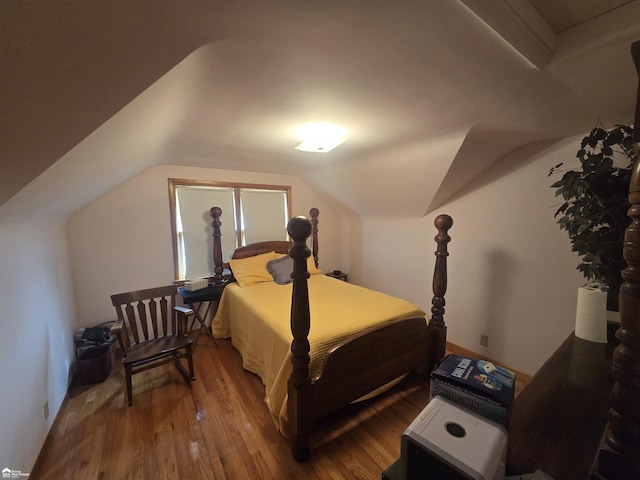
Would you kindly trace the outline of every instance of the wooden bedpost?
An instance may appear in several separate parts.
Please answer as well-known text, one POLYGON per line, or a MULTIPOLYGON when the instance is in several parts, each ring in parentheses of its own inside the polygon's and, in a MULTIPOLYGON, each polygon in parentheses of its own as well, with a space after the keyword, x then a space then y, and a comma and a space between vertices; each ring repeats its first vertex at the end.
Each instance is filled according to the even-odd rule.
POLYGON ((213 220, 212 222, 213 232, 213 246, 214 278, 214 285, 220 285, 223 275, 224 268, 223 267, 221 236, 221 223, 220 218, 222 214, 222 209, 219 207, 212 207, 210 210, 210 214, 213 220))
POLYGON ((317 269, 319 264, 318 261, 318 250, 319 252, 318 243, 318 222, 319 210, 316 208, 312 208, 310 211, 311 220, 312 228, 312 252, 314 259, 315 265, 317 269))
POLYGON ((434 224, 438 231, 438 233, 434 238, 437 244, 436 257, 433 281, 433 294, 431 311, 432 315, 428 326, 436 331, 432 353, 430 368, 445 355, 447 328, 444 321, 445 305, 445 295, 447 288, 447 261, 448 253, 447 246, 451 239, 447 232, 453 226, 453 219, 448 215, 442 214, 435 217, 434 224))
POLYGON ((293 336, 291 347, 292 372, 290 376, 288 388, 288 418, 294 432, 294 442, 292 451, 294 459, 300 462, 308 459, 310 453, 309 442, 312 425, 311 412, 306 411, 310 404, 307 398, 310 392, 311 380, 309 372, 309 355, 310 347, 308 339, 310 328, 310 316, 307 280, 310 276, 307 267, 307 259, 312 252, 305 243, 312 232, 312 224, 306 217, 294 217, 288 223, 287 230, 294 243, 289 252, 294 261, 293 271, 290 277, 293 279, 291 317, 291 329, 293 336))
MULTIPOLYGON (((596 457, 592 474, 592 479, 623 479, 640 478, 640 161, 636 161, 630 182, 629 197, 631 223, 624 233, 623 255, 628 265, 622 272, 624 282, 620 289, 619 300, 621 325, 616 334, 620 343, 614 351, 612 370, 614 385, 612 389, 607 427, 604 436, 605 440, 596 457)), ((631 52, 639 78, 633 137, 635 153, 640 157, 640 42, 635 42, 631 47, 631 52)))

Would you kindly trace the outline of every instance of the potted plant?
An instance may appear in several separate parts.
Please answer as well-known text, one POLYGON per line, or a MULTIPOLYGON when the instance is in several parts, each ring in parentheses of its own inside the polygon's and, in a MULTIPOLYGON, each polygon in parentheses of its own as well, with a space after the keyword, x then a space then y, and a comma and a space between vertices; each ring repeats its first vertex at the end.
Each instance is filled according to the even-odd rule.
POLYGON ((563 169, 564 162, 552 167, 548 176, 562 174, 560 179, 550 186, 556 189, 556 196, 562 196, 563 202, 554 214, 561 229, 566 230, 571 240, 572 248, 582 259, 577 268, 589 281, 604 284, 608 287, 607 310, 618 311, 618 293, 622 282, 621 271, 627 266, 622 254, 624 233, 630 222, 627 212, 629 207, 628 198, 629 182, 636 157, 633 148, 632 127, 625 125, 618 125, 609 130, 598 126, 582 139, 577 155, 581 165, 577 168, 563 169))

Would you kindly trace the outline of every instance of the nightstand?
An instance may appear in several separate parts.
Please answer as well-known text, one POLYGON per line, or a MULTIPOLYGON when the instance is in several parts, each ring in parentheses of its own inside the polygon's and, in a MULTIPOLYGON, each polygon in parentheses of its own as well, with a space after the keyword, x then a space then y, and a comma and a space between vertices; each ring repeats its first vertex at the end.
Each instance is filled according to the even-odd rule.
POLYGON ((224 288, 228 282, 221 285, 210 284, 205 288, 193 291, 188 291, 183 287, 178 287, 178 290, 182 297, 184 303, 188 305, 194 312, 194 319, 190 329, 193 328, 193 324, 197 320, 199 324, 198 332, 193 345, 194 352, 199 338, 202 332, 213 340, 214 345, 217 345, 210 328, 206 323, 208 317, 214 318, 218 304, 224 288), (204 313, 200 312, 204 306, 204 313))
POLYGON ((332 271, 326 274, 326 275, 343 281, 348 282, 348 274, 339 270, 334 270, 332 271))

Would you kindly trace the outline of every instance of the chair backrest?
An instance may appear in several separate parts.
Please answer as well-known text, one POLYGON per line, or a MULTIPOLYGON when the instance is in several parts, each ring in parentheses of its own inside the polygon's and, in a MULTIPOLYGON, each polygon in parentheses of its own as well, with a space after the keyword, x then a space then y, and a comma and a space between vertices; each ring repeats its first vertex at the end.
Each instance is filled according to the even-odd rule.
POLYGON ((156 338, 169 335, 184 335, 182 322, 177 321, 177 316, 175 311, 177 290, 175 284, 159 287, 111 295, 112 303, 117 312, 117 317, 122 323, 122 333, 121 338, 126 346, 139 343, 156 338))

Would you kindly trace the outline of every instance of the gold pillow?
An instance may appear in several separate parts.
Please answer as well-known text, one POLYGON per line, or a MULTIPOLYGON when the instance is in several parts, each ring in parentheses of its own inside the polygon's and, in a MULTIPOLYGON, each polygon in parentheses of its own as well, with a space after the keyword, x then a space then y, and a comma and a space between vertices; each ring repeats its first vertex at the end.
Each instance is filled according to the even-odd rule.
POLYGON ((240 259, 233 259, 229 260, 229 264, 236 280, 241 287, 245 287, 264 282, 272 282, 274 277, 267 271, 266 264, 277 257, 274 251, 259 255, 240 259))

